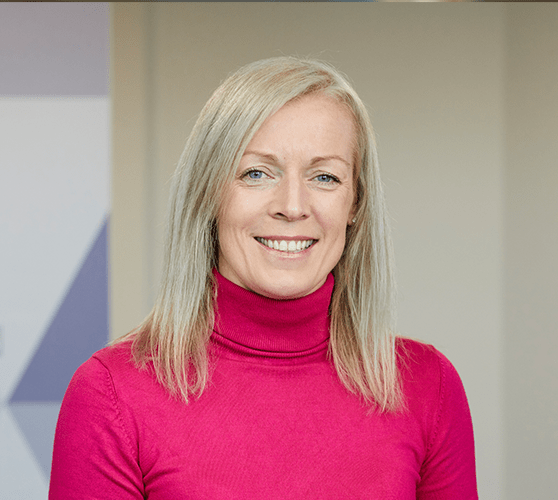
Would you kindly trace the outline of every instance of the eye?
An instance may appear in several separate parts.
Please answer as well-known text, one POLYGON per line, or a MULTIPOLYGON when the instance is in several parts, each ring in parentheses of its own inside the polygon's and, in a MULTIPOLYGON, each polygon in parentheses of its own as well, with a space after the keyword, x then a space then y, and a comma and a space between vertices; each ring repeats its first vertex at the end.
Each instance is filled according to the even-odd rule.
POLYGON ((319 182, 324 183, 336 183, 340 181, 334 176, 329 174, 319 174, 319 175, 314 178, 319 182))
POLYGON ((250 180, 259 180, 263 179, 266 174, 262 171, 257 169, 251 169, 247 171, 242 175, 243 178, 247 178, 250 180))
POLYGON ((257 170, 253 170, 247 173, 248 177, 255 180, 256 179, 261 179, 263 176, 263 172, 257 170))

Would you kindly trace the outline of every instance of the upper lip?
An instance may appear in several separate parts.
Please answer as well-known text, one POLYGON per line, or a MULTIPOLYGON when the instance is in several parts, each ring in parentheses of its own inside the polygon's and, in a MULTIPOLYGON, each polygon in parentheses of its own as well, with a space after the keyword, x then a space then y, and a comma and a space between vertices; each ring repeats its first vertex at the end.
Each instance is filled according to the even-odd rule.
POLYGON ((268 240, 277 241, 299 241, 312 240, 316 240, 317 238, 310 237, 308 236, 257 236, 257 237, 268 240))

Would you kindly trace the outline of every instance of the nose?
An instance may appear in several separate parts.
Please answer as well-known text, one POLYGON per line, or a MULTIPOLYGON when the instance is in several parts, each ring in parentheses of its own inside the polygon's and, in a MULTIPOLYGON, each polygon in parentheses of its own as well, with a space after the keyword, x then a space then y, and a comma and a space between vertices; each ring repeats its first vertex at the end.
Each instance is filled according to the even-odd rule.
POLYGON ((271 208, 273 218, 289 221, 295 221, 307 218, 309 215, 309 202, 307 189, 303 180, 298 176, 294 175, 292 176, 286 175, 279 183, 274 191, 274 199, 271 208))

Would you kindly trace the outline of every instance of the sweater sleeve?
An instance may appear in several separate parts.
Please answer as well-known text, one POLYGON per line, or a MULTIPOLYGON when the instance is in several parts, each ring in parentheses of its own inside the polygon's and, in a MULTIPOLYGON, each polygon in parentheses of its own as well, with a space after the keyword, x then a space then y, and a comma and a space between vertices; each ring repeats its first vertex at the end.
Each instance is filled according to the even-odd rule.
POLYGON ((475 455, 472 423, 469 409, 464 389, 460 378, 456 370, 446 357, 436 351, 439 360, 440 372, 439 407, 432 428, 427 450, 427 454, 421 470, 421 479, 417 491, 417 500, 473 500, 478 499, 475 465, 475 455))
POLYGON ((49 500, 70 500, 74 499, 99 500, 118 500, 144 499, 142 474, 138 464, 138 447, 133 445, 130 431, 126 429, 119 406, 112 378, 108 369, 97 359, 93 357, 82 365, 73 376, 63 400, 56 429, 54 445, 49 495, 49 500))

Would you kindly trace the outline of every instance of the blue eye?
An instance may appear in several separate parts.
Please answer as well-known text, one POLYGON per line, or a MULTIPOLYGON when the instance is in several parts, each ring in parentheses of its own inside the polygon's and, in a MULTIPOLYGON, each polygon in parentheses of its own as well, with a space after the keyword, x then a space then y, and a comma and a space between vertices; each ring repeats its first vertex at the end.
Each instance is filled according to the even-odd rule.
POLYGON ((334 182, 338 182, 338 181, 334 176, 326 174, 321 174, 316 177, 316 178, 319 182, 328 183, 334 182))
POLYGON ((245 175, 252 180, 259 180, 263 178, 263 172, 259 170, 249 170, 245 175))

